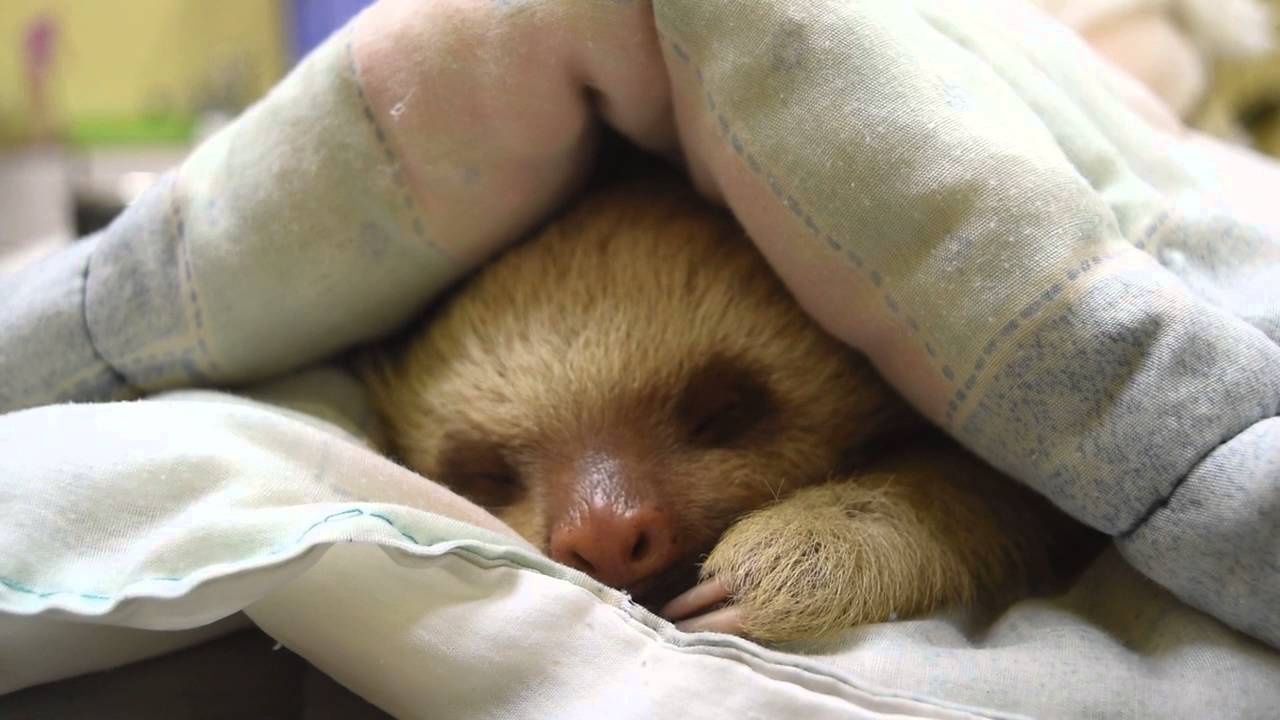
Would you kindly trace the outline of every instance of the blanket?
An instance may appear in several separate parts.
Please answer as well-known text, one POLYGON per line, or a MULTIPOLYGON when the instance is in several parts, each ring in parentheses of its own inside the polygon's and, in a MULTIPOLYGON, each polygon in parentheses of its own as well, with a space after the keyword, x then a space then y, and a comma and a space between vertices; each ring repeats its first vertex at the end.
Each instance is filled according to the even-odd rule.
POLYGON ((317 50, 261 102, 208 142, 106 230, 0 285, 0 508, 0 626, 3 691, 159 650, 82 652, 72 661, 30 662, 33 622, 53 623, 78 648, 105 625, 189 632, 241 610, 335 678, 398 715, 436 706, 409 687, 428 661, 476 717, 513 708, 589 707, 590 697, 569 681, 607 646, 616 672, 599 674, 598 697, 687 703, 704 682, 752 688, 707 710, 828 707, 838 714, 1125 714, 1275 707, 1280 595, 1280 366, 1277 256, 1280 214, 1265 189, 1280 186, 1280 167, 1181 130, 1144 92, 1100 62, 1070 33, 1019 2, 792 2, 505 0, 478 4, 381 0, 317 50), (477 508, 381 459, 333 427, 313 430, 310 411, 359 433, 365 421, 350 383, 292 378, 289 411, 218 397, 118 402, 183 386, 239 386, 281 375, 385 334, 419 312, 437 293, 566 202, 587 175, 604 125, 648 151, 682 159, 700 191, 731 209, 806 310, 832 333, 865 353, 911 404, 979 455, 1116 541, 1074 591, 1050 604, 1019 604, 998 618, 940 618, 856 629, 834 650, 780 656, 731 639, 684 636, 588 579, 539 557, 477 508), (512 661, 499 672, 505 695, 475 676, 498 648, 512 661), (1048 689, 1054 676, 1100 671, 1097 686, 1048 689), (556 668, 519 638, 558 643, 556 668), (372 672, 393 655, 401 672, 372 672))
POLYGON ((737 637, 681 633, 616 591, 532 551, 474 506, 366 449, 357 432, 362 409, 356 381, 333 368, 319 368, 232 394, 185 390, 134 403, 56 405, 0 416, 0 441, 8 472, 0 547, 22 549, 22 556, 6 557, 5 613, 0 615, 0 693, 160 654, 243 626, 246 617, 327 674, 396 717, 446 718, 778 718, 1264 717, 1275 709, 1280 656, 1182 603, 1109 550, 1063 596, 1025 600, 992 617, 972 610, 862 627, 826 641, 767 650, 737 637), (69 436, 81 444, 73 454, 64 452, 69 436))

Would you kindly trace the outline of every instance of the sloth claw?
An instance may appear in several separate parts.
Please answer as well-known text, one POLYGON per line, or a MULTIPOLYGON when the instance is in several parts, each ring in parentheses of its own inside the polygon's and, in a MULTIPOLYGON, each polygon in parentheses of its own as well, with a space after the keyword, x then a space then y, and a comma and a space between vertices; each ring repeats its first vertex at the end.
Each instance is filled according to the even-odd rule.
POLYGON ((671 621, 681 620, 699 613, 705 613, 711 610, 728 599, 729 593, 722 583, 717 579, 709 579, 700 583, 671 600, 661 609, 660 614, 665 618, 671 621))
POLYGON ((742 608, 729 606, 676 623, 676 628, 684 632, 692 633, 697 632, 714 632, 735 635, 743 635, 745 619, 742 608))
POLYGON ((676 628, 684 632, 714 632, 737 635, 744 635, 745 614, 743 608, 723 605, 730 599, 730 594, 721 581, 713 578, 702 582, 672 600, 662 609, 661 614, 669 620, 676 621, 676 628))

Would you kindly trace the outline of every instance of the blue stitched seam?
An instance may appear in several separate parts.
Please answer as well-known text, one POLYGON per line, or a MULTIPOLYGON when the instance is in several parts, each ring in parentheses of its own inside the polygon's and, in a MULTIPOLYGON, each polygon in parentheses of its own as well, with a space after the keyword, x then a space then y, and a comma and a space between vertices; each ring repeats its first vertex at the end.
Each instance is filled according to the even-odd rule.
MULTIPOLYGON (((389 526, 410 542, 419 546, 425 545, 412 535, 404 531, 389 517, 379 513, 362 510, 358 508, 351 508, 327 516, 311 525, 305 530, 290 544, 278 546, 268 551, 265 557, 277 555, 297 545, 314 529, 327 523, 348 520, 360 517, 369 517, 377 519, 389 526)), ((0 585, 16 592, 43 598, 65 594, 71 594, 83 599, 101 601, 107 601, 116 596, 66 590, 41 591, 11 578, 0 575, 0 585)), ((163 582, 180 582, 190 576, 182 577, 160 576, 133 582, 129 585, 152 581, 163 582)))

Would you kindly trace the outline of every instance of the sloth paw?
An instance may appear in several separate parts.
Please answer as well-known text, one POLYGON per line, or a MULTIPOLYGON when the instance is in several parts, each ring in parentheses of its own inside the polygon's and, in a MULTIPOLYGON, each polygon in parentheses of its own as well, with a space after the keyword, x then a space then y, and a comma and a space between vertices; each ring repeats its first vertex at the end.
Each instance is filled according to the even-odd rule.
POLYGON ((899 527, 886 529, 878 514, 864 511, 862 502, 850 504, 853 499, 865 500, 865 491, 841 483, 809 488, 740 520, 724 534, 701 568, 703 581, 665 606, 662 614, 685 631, 713 631, 734 634, 769 643, 816 638, 863 624, 917 611, 933 589, 921 585, 912 555, 902 551, 914 543, 899 527))

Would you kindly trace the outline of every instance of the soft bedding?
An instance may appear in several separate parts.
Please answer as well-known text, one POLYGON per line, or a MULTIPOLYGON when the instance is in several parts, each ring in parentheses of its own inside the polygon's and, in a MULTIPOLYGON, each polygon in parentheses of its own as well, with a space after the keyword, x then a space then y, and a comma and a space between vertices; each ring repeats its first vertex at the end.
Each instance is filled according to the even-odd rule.
POLYGON ((0 693, 199 642, 240 612, 338 681, 395 715, 436 717, 633 716, 1266 716, 1280 698, 1280 453, 1280 311, 1277 302, 1280 167, 1181 131, 1150 98, 1100 63, 1068 32, 1018 2, 740 2, 515 0, 481 3, 381 0, 311 55, 265 99, 205 145, 105 231, 0 284, 0 551, 0 693), (1064 596, 1021 602, 993 616, 964 612, 856 629, 829 642, 769 651, 723 636, 682 634, 590 579, 539 556, 478 508, 374 454, 362 440, 370 421, 357 385, 334 368, 295 372, 404 323, 445 287, 555 210, 586 178, 603 124, 646 150, 684 159, 700 190, 730 207, 806 309, 832 333, 865 352, 907 399, 972 450, 1116 541, 1064 596), (128 400, 188 386, 234 388, 239 396, 204 390, 128 400))

